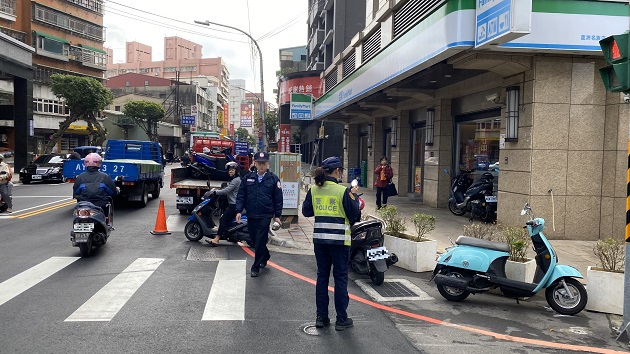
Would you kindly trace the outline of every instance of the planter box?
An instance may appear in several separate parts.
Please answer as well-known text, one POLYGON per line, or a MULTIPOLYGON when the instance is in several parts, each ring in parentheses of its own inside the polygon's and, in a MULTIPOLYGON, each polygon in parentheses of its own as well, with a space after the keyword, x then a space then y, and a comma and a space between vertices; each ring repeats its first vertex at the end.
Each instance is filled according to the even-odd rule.
POLYGON ((398 257, 398 261, 395 266, 415 272, 420 272, 433 271, 436 265, 437 249, 437 240, 428 240, 426 239, 420 242, 416 242, 388 235, 384 235, 385 239, 384 244, 390 253, 395 253, 398 257))
POLYGON ((587 287, 588 301, 585 310, 621 315, 623 315, 624 279, 624 273, 609 272, 601 270, 597 270, 590 266, 587 269, 587 287))
POLYGON ((506 275, 508 279, 528 283, 532 283, 535 275, 536 267, 536 263, 534 259, 532 259, 525 262, 506 261, 505 270, 506 275))

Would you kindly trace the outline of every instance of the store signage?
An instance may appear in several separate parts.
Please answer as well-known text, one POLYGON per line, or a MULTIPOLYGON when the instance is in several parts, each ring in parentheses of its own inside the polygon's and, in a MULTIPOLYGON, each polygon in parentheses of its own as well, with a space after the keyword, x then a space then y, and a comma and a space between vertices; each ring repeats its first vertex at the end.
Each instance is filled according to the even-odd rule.
POLYGON ((313 99, 310 94, 291 93, 290 110, 290 120, 312 120, 312 115, 313 105, 312 101, 313 99))
POLYGON ((532 0, 478 0, 476 10, 476 37, 475 48, 483 47, 487 45, 499 45, 521 37, 531 32, 532 5, 532 0))
POLYGON ((252 107, 250 103, 243 103, 242 105, 241 103, 240 120, 240 127, 252 127, 253 116, 252 111, 252 107))
POLYGON ((312 95, 314 99, 317 99, 323 95, 323 80, 318 76, 303 77, 285 80, 280 82, 280 88, 279 103, 282 105, 291 102, 291 94, 295 93, 299 93, 312 95))
POLYGON ((195 123, 195 116, 189 115, 191 116, 182 116, 182 124, 190 125, 194 125, 195 123))
POLYGON ((280 124, 280 133, 279 150, 282 152, 290 152, 291 129, 291 124, 280 124))

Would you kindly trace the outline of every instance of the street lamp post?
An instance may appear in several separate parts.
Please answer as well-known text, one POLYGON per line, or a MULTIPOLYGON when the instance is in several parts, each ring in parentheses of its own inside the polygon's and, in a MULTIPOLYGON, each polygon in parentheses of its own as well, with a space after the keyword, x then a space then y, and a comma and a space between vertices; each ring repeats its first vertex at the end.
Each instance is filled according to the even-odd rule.
POLYGON ((214 25, 229 28, 237 31, 245 35, 252 40, 256 47, 259 53, 260 61, 260 80, 261 84, 260 93, 260 103, 262 138, 262 150, 265 151, 267 150, 267 138, 265 116, 264 85, 263 65, 263 61, 262 52, 257 42, 251 35, 244 31, 235 27, 230 26, 209 21, 208 20, 202 21, 195 20, 194 22, 198 24, 207 25, 205 26, 214 25))

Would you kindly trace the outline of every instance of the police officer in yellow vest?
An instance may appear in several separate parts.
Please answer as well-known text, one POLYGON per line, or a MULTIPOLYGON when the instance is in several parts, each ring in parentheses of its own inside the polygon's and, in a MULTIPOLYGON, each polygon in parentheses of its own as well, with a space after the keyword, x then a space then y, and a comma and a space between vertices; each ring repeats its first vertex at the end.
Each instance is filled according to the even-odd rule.
POLYGON ((338 184, 342 177, 344 168, 341 159, 333 156, 324 160, 321 166, 312 172, 316 184, 308 192, 302 205, 302 214, 306 217, 315 216, 313 237, 314 249, 317 265, 316 304, 317 310, 316 327, 321 328, 330 324, 330 319, 328 315, 328 286, 331 268, 333 268, 334 285, 334 298, 336 314, 336 322, 335 329, 340 331, 353 326, 353 320, 347 316, 347 309, 349 298, 347 289, 351 239, 350 226, 360 220, 360 213, 358 199, 355 194, 358 187, 348 188, 338 184))

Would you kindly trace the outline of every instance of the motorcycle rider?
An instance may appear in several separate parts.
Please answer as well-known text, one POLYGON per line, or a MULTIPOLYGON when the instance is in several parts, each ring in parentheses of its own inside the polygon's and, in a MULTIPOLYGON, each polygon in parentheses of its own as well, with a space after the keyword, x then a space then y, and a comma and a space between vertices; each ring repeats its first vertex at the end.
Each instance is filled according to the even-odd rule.
POLYGON ((78 202, 85 201, 90 202, 98 207, 102 208, 107 220, 107 224, 110 225, 109 214, 109 197, 113 197, 119 193, 119 189, 115 184, 111 177, 103 172, 99 171, 102 163, 102 159, 100 155, 96 153, 90 153, 84 159, 84 163, 86 171, 78 175, 73 186, 73 196, 78 202))
POLYGON ((351 235, 350 226, 360 220, 359 202, 355 194, 358 190, 357 186, 350 188, 345 187, 338 184, 343 174, 343 163, 338 157, 332 156, 323 161, 321 166, 312 173, 316 184, 309 189, 303 203, 302 214, 306 217, 315 216, 313 236, 314 251, 317 264, 316 302, 316 327, 321 328, 330 324, 330 319, 328 315, 328 287, 330 272, 332 265, 335 286, 334 293, 336 320, 335 330, 340 331, 353 326, 353 320, 347 316, 347 309, 349 298, 347 289, 350 258, 351 235))
POLYGON ((209 198, 213 195, 223 196, 227 196, 228 201, 228 205, 227 207, 221 216, 219 224, 219 228, 216 237, 211 240, 205 240, 212 247, 216 247, 221 239, 220 235, 227 236, 227 230, 231 222, 236 216, 235 207, 236 209, 236 200, 241 183, 241 179, 239 175, 239 163, 232 161, 226 164, 229 176, 231 179, 228 185, 224 188, 219 190, 209 191, 204 194, 204 198, 209 198))
POLYGON ((12 176, 12 172, 10 166, 4 162, 4 155, 0 153, 0 194, 3 200, 7 205, 6 213, 12 213, 12 203, 11 194, 12 186, 11 182, 12 176))

